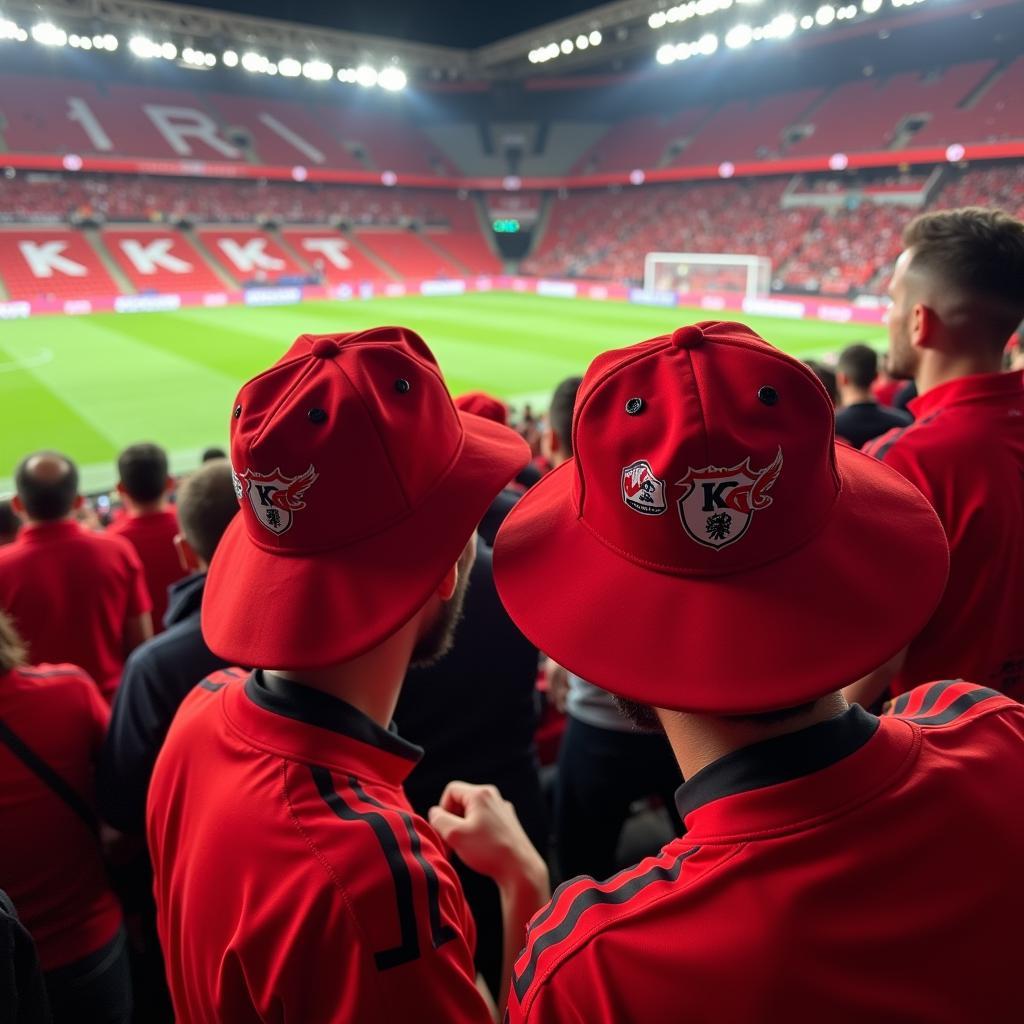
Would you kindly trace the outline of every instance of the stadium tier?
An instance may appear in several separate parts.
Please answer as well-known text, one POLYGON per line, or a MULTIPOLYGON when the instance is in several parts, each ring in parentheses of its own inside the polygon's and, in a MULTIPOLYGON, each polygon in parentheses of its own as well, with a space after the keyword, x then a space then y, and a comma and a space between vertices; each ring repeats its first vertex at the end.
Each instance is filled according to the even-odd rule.
POLYGON ((131 229, 108 229, 103 231, 101 237, 106 248, 135 290, 139 292, 214 292, 224 287, 224 281, 214 272, 205 256, 199 252, 183 233, 172 229, 156 227, 139 227, 131 229))
POLYGON ((3 286, 11 299, 38 299, 52 297, 69 300, 100 294, 117 294, 120 290, 103 263, 91 240, 81 231, 54 229, 0 229, 0 264, 3 286))

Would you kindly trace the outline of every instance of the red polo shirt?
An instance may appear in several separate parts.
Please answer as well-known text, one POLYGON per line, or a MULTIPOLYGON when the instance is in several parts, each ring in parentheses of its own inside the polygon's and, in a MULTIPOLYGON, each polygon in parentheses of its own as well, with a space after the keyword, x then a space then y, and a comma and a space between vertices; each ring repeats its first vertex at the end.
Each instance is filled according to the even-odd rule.
POLYGON ((177 1019, 195 1024, 262 1020, 293 1021, 309 1024, 416 1021, 456 1024, 491 1021, 488 1009, 475 985, 474 926, 457 878, 433 829, 411 811, 401 786, 421 753, 347 704, 315 690, 275 679, 272 691, 261 674, 229 669, 202 682, 181 705, 155 767, 148 796, 147 833, 154 866, 158 924, 177 1019))
MULTIPOLYGON (((98 950, 113 939, 121 923, 121 909, 107 882, 96 834, 75 812, 4 744, 0 742, 0 878, 37 945, 43 970, 49 970, 74 962, 98 950)), ((36 668, 16 669, 0 677, 0 721, 89 804, 93 804, 93 767, 104 737, 110 712, 91 679, 71 665, 43 665, 36 668)))
POLYGON ((1024 708, 993 691, 958 681, 920 687, 902 699, 901 716, 878 719, 856 706, 834 720, 735 752, 706 767, 680 789, 677 801, 688 832, 657 855, 601 884, 585 877, 565 884, 530 925, 527 945, 516 964, 507 1019, 545 1024, 648 1024, 667 1021, 862 1024, 1005 1022, 1024 1020, 1024 1000, 1019 983, 1020 923, 1024 900, 1019 878, 1024 849, 1024 819, 1016 810, 1024 799, 1024 708))
POLYGON ((155 512, 124 517, 112 523, 107 532, 112 535, 120 536, 130 542, 140 558, 151 603, 154 634, 163 631, 163 621, 167 608, 169 587, 188 574, 181 566, 174 541, 179 529, 176 513, 172 507, 155 512))
POLYGON ((0 549, 0 606, 12 616, 19 633, 28 645, 32 662, 67 662, 80 666, 95 680, 109 701, 118 684, 125 657, 125 622, 151 609, 140 562, 132 546, 122 539, 89 531, 72 520, 63 521, 35 524, 22 528, 15 542, 0 549))
POLYGON ((910 403, 917 422, 902 430, 891 431, 863 449, 883 461, 920 488, 936 509, 950 543, 950 576, 943 599, 927 626, 910 645, 905 665, 892 686, 894 695, 932 678, 967 677, 1024 701, 1024 424, 1024 372, 968 376, 936 387, 910 403))

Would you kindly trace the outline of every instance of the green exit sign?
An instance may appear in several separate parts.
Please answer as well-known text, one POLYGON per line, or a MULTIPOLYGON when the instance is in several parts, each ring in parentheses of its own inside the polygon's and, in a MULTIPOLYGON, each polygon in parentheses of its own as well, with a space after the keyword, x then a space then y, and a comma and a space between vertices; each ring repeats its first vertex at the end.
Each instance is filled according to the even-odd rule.
POLYGON ((519 220, 510 218, 495 219, 492 223, 493 230, 497 233, 516 233, 520 231, 520 224, 519 220))

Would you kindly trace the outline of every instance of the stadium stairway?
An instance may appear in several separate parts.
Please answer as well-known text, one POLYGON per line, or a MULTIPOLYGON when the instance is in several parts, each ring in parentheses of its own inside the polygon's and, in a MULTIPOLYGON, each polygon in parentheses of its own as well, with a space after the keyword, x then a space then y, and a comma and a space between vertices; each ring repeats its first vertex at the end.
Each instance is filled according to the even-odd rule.
POLYGON ((352 247, 360 252, 360 254, 376 266, 389 278, 396 281, 402 280, 402 276, 387 262, 366 245, 359 237, 357 232, 347 229, 342 232, 352 247))
POLYGON ((431 235, 423 231, 417 231, 417 235, 425 244, 436 253, 439 259, 454 266, 462 276, 470 276, 474 272, 463 262, 445 248, 443 244, 445 235, 431 235))
POLYGON ((314 274, 314 270, 308 259, 295 248, 284 236, 280 229, 267 227, 263 228, 268 236, 301 268, 312 276, 314 274))
POLYGON ((97 228, 88 227, 83 229, 83 235, 96 254, 99 260, 123 294, 135 294, 136 290, 129 279, 108 250, 101 233, 97 228))
POLYGON ((239 281, 214 257, 197 231, 191 227, 182 227, 182 231, 205 263, 221 282, 230 290, 238 290, 241 286, 239 281))

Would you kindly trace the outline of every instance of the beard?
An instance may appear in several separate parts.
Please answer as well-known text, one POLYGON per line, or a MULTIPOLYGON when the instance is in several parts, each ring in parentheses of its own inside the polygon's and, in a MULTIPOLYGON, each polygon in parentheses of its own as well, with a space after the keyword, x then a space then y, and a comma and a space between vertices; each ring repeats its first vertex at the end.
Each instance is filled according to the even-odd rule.
POLYGON ((456 631, 463 615, 465 598, 469 582, 470 572, 475 556, 475 547, 463 552, 458 563, 458 579, 455 590, 450 599, 443 602, 435 619, 416 643, 411 656, 410 668, 425 668, 433 666, 450 651, 453 645, 456 631))
POLYGON ((890 339, 888 364, 890 377, 900 380, 910 380, 915 377, 917 370, 917 356, 909 338, 909 328, 907 323, 890 321, 889 328, 890 339))
POLYGON ((661 722, 652 706, 637 702, 613 695, 614 702, 619 712, 639 730, 663 732, 661 722))

